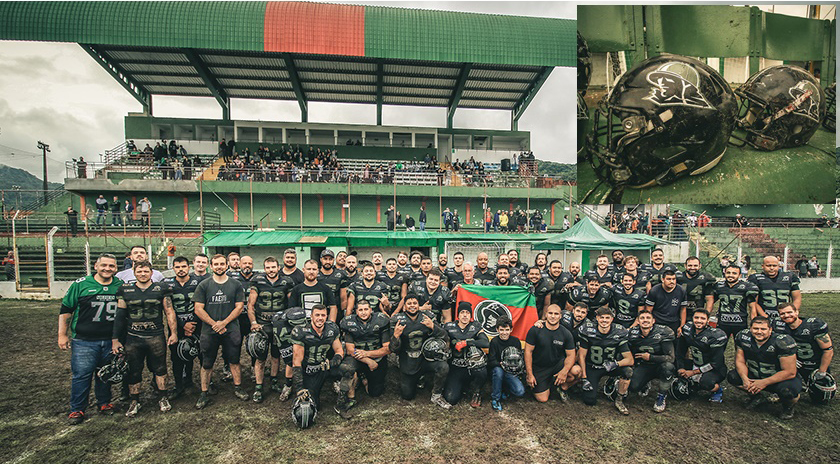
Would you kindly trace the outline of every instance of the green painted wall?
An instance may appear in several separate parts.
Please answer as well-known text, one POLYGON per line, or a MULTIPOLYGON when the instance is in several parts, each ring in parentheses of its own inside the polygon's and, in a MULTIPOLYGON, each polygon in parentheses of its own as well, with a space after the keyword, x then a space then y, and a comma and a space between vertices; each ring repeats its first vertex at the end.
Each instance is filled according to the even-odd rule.
POLYGON ((769 218, 817 218, 824 214, 832 217, 834 213, 834 205, 789 204, 757 205, 712 205, 690 204, 674 204, 670 206, 673 209, 694 211, 698 213, 704 211, 714 219, 715 216, 734 216, 737 214, 750 218, 766 217, 769 218))

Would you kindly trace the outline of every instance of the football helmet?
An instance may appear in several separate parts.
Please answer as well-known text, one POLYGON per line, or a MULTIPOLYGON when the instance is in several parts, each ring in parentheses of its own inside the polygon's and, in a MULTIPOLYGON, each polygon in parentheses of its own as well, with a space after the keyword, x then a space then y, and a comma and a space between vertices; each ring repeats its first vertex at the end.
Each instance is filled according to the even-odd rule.
POLYGON ((436 361, 447 361, 450 357, 450 349, 449 344, 440 338, 429 337, 422 345, 422 352, 423 356, 426 360, 431 362, 436 361))
POLYGON ((801 146, 808 142, 824 119, 826 112, 825 94, 816 79, 804 69, 789 65, 780 65, 763 69, 753 75, 735 91, 740 99, 737 123, 738 127, 746 132, 745 142, 759 150, 770 151, 782 148, 801 146))
POLYGON ((259 359, 263 360, 266 359, 269 349, 269 340, 267 335, 261 330, 252 331, 245 337, 245 348, 248 355, 255 359, 259 359))
POLYGON ((199 355, 199 341, 194 337, 186 337, 178 340, 176 347, 176 354, 181 361, 188 362, 192 361, 199 355))
POLYGON ((312 398, 307 390, 302 390, 297 396, 293 405, 292 411, 292 415, 294 422, 299 429, 306 429, 314 425, 317 414, 317 408, 312 398))
POLYGON ((483 350, 475 346, 468 346, 465 356, 466 364, 467 369, 482 369, 486 367, 487 363, 487 358, 483 350))
POLYGON ((577 35, 578 46, 577 47, 577 90, 583 95, 585 95, 591 78, 591 54, 587 43, 578 30, 577 35))
POLYGON ((836 124, 837 120, 836 107, 836 83, 825 90, 826 100, 826 114, 823 120, 823 127, 833 132, 836 132, 836 124))
POLYGON ((121 383, 128 374, 128 364, 122 348, 118 354, 112 354, 109 362, 101 367, 97 372, 97 377, 102 381, 113 385, 121 383))
POLYGON ((604 393, 610 400, 615 401, 618 390, 618 383, 619 379, 616 377, 608 377, 604 385, 603 390, 604 393))
POLYGON ((837 389, 837 385, 833 376, 829 373, 825 373, 825 375, 817 379, 817 370, 814 370, 810 376, 809 380, 808 391, 809 395, 814 403, 821 404, 825 404, 835 397, 837 389))
POLYGON ((511 346, 504 349, 502 352, 500 360, 500 367, 506 372, 513 375, 520 375, 524 370, 524 354, 521 349, 511 346))
POLYGON ((713 168, 724 156, 729 137, 735 125, 737 106, 734 93, 718 72, 700 61, 677 55, 663 54, 643 61, 624 74, 595 111, 592 131, 588 137, 585 157, 592 165, 598 178, 616 187, 645 188, 656 184, 665 185, 685 175, 699 175, 713 168))
POLYGON ((688 400, 691 394, 692 390, 692 386, 691 381, 683 377, 677 376, 671 383, 669 388, 669 392, 673 398, 677 400, 682 401, 688 400))

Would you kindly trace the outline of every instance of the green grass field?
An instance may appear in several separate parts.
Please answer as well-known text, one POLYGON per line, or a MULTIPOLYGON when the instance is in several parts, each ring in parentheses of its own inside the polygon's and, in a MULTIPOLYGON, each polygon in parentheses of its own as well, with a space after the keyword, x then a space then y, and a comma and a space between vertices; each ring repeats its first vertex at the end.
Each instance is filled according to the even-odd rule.
MULTIPOLYGON (((172 411, 160 414, 151 398, 146 396, 143 409, 137 418, 91 416, 80 426, 67 426, 70 374, 69 353, 61 352, 56 345, 58 302, 0 301, 0 338, 4 347, 0 365, 0 437, 4 450, 0 461, 19 463, 110 462, 451 462, 512 461, 535 462, 664 462, 745 463, 840 462, 840 446, 835 434, 840 421, 840 398, 828 407, 816 407, 803 397, 794 420, 783 423, 776 418, 780 405, 772 404, 751 414, 743 408, 744 395, 728 388, 723 404, 711 404, 703 396, 681 403, 669 399, 667 412, 657 415, 651 409, 655 396, 628 398, 631 416, 620 416, 604 396, 596 407, 586 407, 575 394, 567 406, 554 399, 543 405, 528 398, 506 402, 504 413, 494 412, 489 405, 489 391, 485 392, 482 408, 474 409, 463 403, 446 412, 430 403, 428 390, 411 403, 398 398, 396 370, 391 368, 387 395, 373 402, 362 394, 353 419, 344 421, 331 410, 335 398, 331 391, 322 394, 323 409, 313 430, 297 431, 291 419, 291 402, 281 403, 273 393, 261 405, 234 399, 231 384, 223 384, 213 403, 203 411, 194 410, 195 392, 174 401, 172 411)), ((840 340, 836 327, 840 327, 839 295, 819 294, 804 296, 803 315, 817 315, 828 320, 836 340, 840 340)), ((253 389, 250 368, 246 368, 245 388, 253 389)), ((148 381, 142 385, 148 395, 148 381)))

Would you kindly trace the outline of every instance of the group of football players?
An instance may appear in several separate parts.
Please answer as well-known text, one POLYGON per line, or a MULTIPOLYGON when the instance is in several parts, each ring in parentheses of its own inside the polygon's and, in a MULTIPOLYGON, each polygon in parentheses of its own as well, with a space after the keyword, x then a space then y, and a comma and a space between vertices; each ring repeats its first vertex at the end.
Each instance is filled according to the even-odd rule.
POLYGON ((479 252, 474 265, 456 251, 451 268, 446 254, 437 256, 437 265, 417 251, 386 259, 378 252, 360 266, 356 255, 326 250, 299 268, 295 249, 286 249, 281 260, 268 256, 256 273, 253 258, 236 254, 193 257, 175 257, 172 277, 166 278, 151 266, 144 246, 131 249, 132 267, 117 273, 116 257, 105 253, 97 259, 93 274, 73 282, 61 304, 57 344, 64 350, 72 347, 71 424, 84 422, 92 379, 99 413, 114 414, 110 384, 121 384, 121 399, 128 402, 127 417, 139 414, 144 364, 153 375, 152 388, 161 412, 193 385, 193 369, 196 357, 200 367, 200 392, 195 408, 204 409, 218 388, 211 379, 220 346, 225 366, 222 380, 232 380, 235 397, 260 403, 271 389, 285 402, 294 394, 293 417, 302 429, 313 424, 325 383, 336 390, 335 412, 347 419, 361 389, 374 398, 385 392, 389 359, 398 360, 400 396, 411 401, 423 385, 432 385, 431 402, 448 410, 466 394, 472 407, 480 407, 483 385, 491 378, 491 405, 500 412, 508 395, 522 397, 528 385, 537 401, 546 402, 553 391, 563 403, 569 401, 569 390, 579 390, 584 404, 595 405, 602 390, 622 414, 630 413, 624 403, 629 391, 645 395, 652 387, 659 387, 653 410, 665 411, 667 393, 684 400, 694 390, 710 392, 711 402, 722 402, 725 380, 749 393, 750 407, 776 399, 782 403, 782 418, 789 418, 803 388, 817 401, 830 400, 836 387, 828 369, 833 353, 826 323, 817 318, 800 318, 799 278, 780 269, 777 257, 765 257, 762 272, 743 279, 740 267, 729 265, 721 282, 702 270, 699 258, 688 258, 682 271, 664 261, 663 250, 653 250, 650 265, 619 250, 598 257, 594 269, 582 273, 579 262, 564 270, 561 262, 540 253, 532 266, 519 261, 516 249, 499 255, 493 267, 487 254, 479 252), (461 285, 522 286, 534 293, 539 319, 522 342, 511 334, 514 322, 504 313, 497 320, 476 322, 470 302, 454 303, 461 285), (252 360, 255 388, 250 394, 242 387, 241 353, 243 346, 252 360), (735 369, 728 370, 723 354, 731 335, 736 346, 735 369), (170 353, 175 388, 167 390, 167 346, 170 353))

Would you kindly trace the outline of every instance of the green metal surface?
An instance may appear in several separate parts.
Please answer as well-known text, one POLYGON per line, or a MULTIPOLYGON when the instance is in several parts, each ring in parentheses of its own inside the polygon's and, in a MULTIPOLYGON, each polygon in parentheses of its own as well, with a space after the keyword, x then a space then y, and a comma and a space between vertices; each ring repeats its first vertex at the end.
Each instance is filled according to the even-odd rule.
POLYGON ((823 60, 823 53, 825 44, 826 25, 831 21, 823 21, 764 12, 763 17, 763 29, 766 33, 762 35, 763 40, 762 47, 762 56, 773 59, 782 60, 794 60, 798 61, 823 60))
POLYGON ((205 234, 205 246, 214 247, 275 246, 314 245, 326 246, 381 247, 395 246, 414 247, 428 247, 437 246, 439 242, 453 241, 500 242, 537 242, 554 238, 561 234, 504 234, 498 233, 480 234, 440 233, 429 231, 406 232, 402 231, 349 231, 315 230, 304 232, 280 231, 259 231, 255 232, 239 231, 213 231, 205 234))
MULTIPOLYGON (((714 204, 796 204, 833 203, 835 194, 834 154, 835 134, 820 128, 806 146, 792 149, 782 149, 771 152, 762 152, 747 148, 729 147, 722 161, 714 168, 703 175, 683 178, 669 185, 642 189, 626 189, 621 200, 625 204, 703 203, 714 204)), ((578 162, 578 201, 598 183, 595 173, 588 162, 578 162)), ((587 203, 595 203, 606 193, 607 187, 602 183, 589 198, 587 203)))
POLYGON ((46 41, 99 44, 199 48, 260 51, 264 49, 264 22, 266 2, 195 2, 181 1, 159 2, 77 2, 0 2, 0 39, 9 40, 46 41))
POLYGON ((711 217, 713 227, 715 217, 725 216, 732 217, 739 214, 750 219, 755 218, 775 218, 818 219, 823 213, 833 217, 833 205, 809 204, 774 204, 752 205, 690 204, 671 204, 672 210, 704 212, 711 217))
POLYGON ((691 56, 736 57, 749 55, 750 9, 741 7, 704 5, 700 6, 666 6, 646 6, 645 11, 647 47, 649 56, 665 53, 681 54, 691 56))

